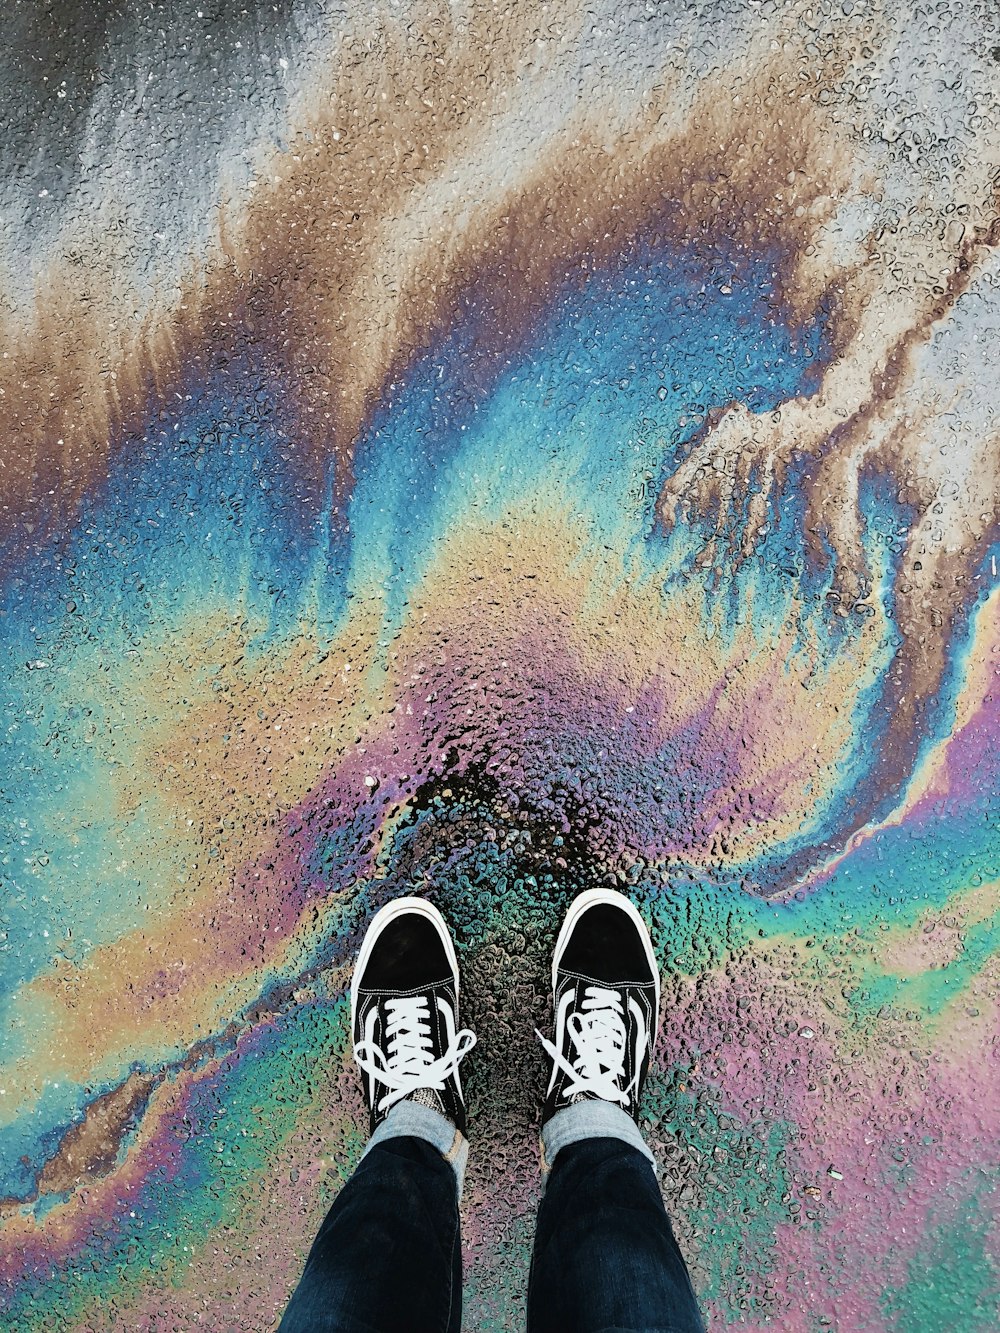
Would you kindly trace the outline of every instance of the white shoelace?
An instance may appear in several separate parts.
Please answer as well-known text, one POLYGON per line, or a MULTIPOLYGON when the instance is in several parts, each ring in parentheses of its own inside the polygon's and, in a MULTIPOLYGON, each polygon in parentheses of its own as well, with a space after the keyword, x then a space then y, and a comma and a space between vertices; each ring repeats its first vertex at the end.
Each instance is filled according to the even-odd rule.
POLYGON ((428 995, 392 999, 386 1002, 387 1018, 384 1049, 369 1037, 356 1044, 354 1052, 357 1065, 377 1082, 390 1090, 378 1102, 377 1111, 384 1111, 419 1089, 443 1090, 447 1079, 457 1072, 459 1064, 476 1043, 475 1034, 469 1029, 456 1030, 451 1006, 439 998, 438 1006, 445 1019, 448 1041, 441 1055, 434 1059, 428 995))
POLYGON ((620 991, 592 985, 587 987, 582 1005, 570 1013, 565 1025, 577 1057, 571 1062, 560 1052, 561 1034, 556 1032, 556 1045, 549 1041, 536 1029, 536 1033, 557 1068, 562 1069, 570 1078, 561 1096, 568 1101, 580 1093, 626 1106, 639 1076, 638 1067, 631 1083, 624 1089, 620 1086, 625 1070, 625 1051, 627 1032, 620 991))

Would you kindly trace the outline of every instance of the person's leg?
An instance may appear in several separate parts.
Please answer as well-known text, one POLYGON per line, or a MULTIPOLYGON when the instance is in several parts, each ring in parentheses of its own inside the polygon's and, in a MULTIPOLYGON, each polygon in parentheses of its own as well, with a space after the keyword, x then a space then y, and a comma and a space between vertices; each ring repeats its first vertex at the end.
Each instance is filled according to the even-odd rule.
POLYGON ((528 1297, 528 1331, 534 1333, 701 1333, 704 1327, 688 1274, 664 1208, 650 1154, 635 1122, 654 1043, 658 1019, 659 977, 649 935, 637 911, 622 895, 610 890, 591 890, 572 903, 557 943, 553 963, 555 1041, 541 1040, 554 1061, 542 1126, 542 1160, 548 1179, 539 1212, 528 1297))
POLYGON ((456 1174, 438 1149, 422 1137, 406 1136, 381 1141, 367 1153, 330 1208, 308 1256, 305 1270, 280 1323, 279 1333, 439 1333, 459 1333, 461 1326, 461 1254, 456 1174))
POLYGON ((539 1210, 528 1296, 528 1333, 620 1333, 703 1333, 704 1328, 686 1267, 671 1228, 649 1156, 621 1137, 596 1137, 572 1141, 557 1152, 539 1210))
POLYGON ((329 1210, 309 1254, 302 1278, 280 1323, 280 1333, 457 1333, 461 1327, 461 1258, 458 1205, 468 1152, 464 1104, 457 1066, 476 1040, 469 1030, 458 1031, 458 966, 446 925, 435 908, 421 900, 404 897, 382 909, 369 927, 353 974, 351 1000, 355 1058, 363 1076, 372 1134, 362 1161, 329 1210))

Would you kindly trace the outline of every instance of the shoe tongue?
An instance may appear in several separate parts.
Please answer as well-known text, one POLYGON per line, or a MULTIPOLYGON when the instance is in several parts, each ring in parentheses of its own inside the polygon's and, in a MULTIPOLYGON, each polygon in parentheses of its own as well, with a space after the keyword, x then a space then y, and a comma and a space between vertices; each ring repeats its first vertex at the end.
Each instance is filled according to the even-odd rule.
POLYGON ((412 1093, 405 1100, 430 1108, 442 1114, 446 1114, 443 1101, 438 1091, 431 1088, 418 1088, 412 1093))

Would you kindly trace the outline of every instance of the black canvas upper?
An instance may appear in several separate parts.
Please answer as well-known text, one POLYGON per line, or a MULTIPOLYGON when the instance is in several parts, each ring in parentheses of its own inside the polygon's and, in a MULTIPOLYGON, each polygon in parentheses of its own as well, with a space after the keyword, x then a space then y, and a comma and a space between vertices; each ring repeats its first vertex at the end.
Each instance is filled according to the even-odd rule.
MULTIPOLYGON (((559 962, 554 997, 555 1045, 571 1066, 578 1067, 581 1053, 580 1044, 573 1036, 573 1025, 581 1021, 584 1027, 599 1008, 618 1014, 624 1034, 624 1068, 617 1085, 628 1096, 619 1105, 634 1119, 638 1119, 640 1097, 649 1066, 657 1024, 657 979, 651 968, 642 937, 630 915, 612 904, 597 903, 584 911, 574 925, 559 962)), ((543 1113, 543 1123, 558 1111, 578 1101, 594 1099, 597 1094, 572 1090, 573 1077, 555 1063, 543 1113)))
MULTIPOLYGON (((457 982, 438 931, 427 917, 408 912, 389 922, 380 933, 362 974, 355 979, 354 1042, 370 1041, 385 1051, 389 1040, 387 1028, 392 1000, 408 997, 426 997, 433 1057, 441 1057, 449 1042, 448 1017, 453 1017, 453 1031, 459 1028, 457 982)), ((438 1108, 465 1135, 467 1118, 457 1073, 446 1079, 444 1087, 428 1098, 417 1098, 438 1108)), ((370 1127, 373 1132, 389 1112, 379 1110, 378 1102, 388 1088, 365 1069, 360 1070, 370 1111, 370 1127)))

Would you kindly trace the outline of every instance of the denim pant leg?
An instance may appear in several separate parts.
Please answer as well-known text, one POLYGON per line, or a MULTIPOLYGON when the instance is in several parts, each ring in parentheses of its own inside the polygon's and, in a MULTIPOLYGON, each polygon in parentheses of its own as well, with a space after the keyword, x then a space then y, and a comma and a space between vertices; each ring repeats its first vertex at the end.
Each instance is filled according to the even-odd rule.
POLYGON ((704 1333, 704 1327, 686 1268, 664 1208, 657 1180, 647 1155, 621 1138, 585 1138, 562 1147, 555 1156, 540 1207, 529 1283, 527 1324, 529 1333, 704 1333))
POLYGON ((279 1333, 461 1333, 461 1253, 456 1172, 435 1146, 419 1137, 392 1137, 371 1146, 329 1210, 309 1254, 303 1275, 279 1326, 279 1333))

